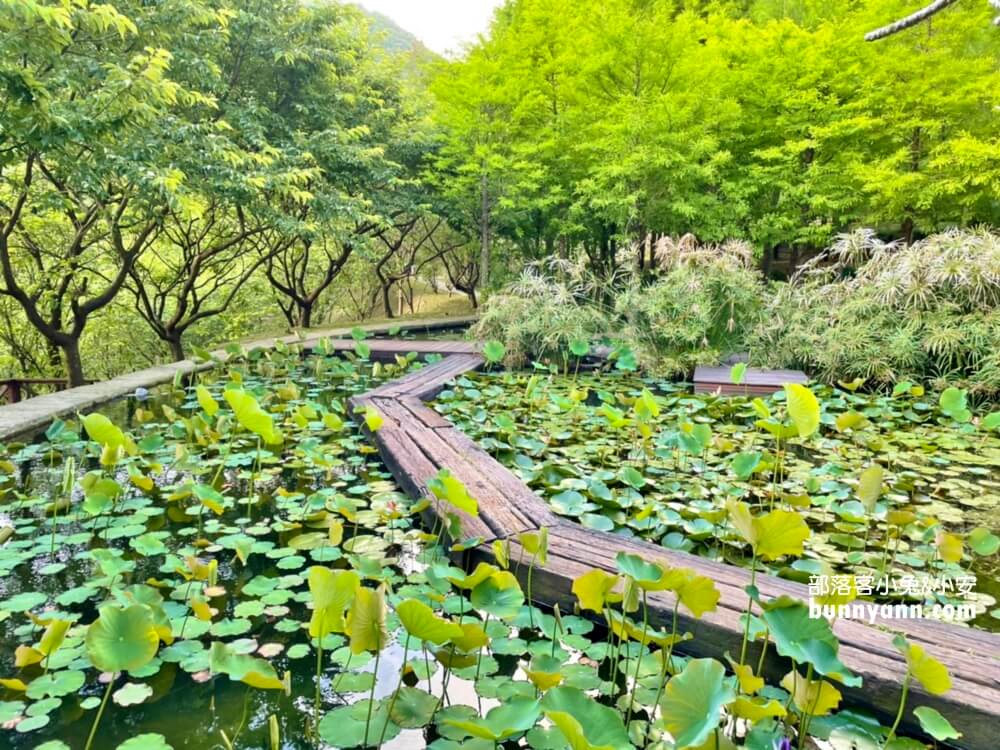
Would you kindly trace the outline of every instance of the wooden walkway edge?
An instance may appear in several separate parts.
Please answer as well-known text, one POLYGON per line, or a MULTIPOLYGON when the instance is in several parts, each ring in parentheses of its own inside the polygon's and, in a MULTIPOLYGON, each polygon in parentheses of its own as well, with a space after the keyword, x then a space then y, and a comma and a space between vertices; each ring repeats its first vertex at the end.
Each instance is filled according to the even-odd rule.
MULTIPOLYGON (((45 429, 53 419, 92 409, 108 402, 131 395, 138 388, 150 388, 170 382, 179 374, 186 375, 217 367, 216 361, 198 362, 187 360, 156 366, 103 381, 28 399, 0 407, 0 441, 24 438, 45 429)), ((280 344, 290 346, 313 347, 325 339, 332 339, 337 350, 353 349, 356 343, 349 338, 352 328, 340 327, 327 329, 312 329, 301 334, 258 339, 243 344, 246 350, 271 349, 280 344)), ((379 335, 394 329, 417 332, 443 330, 469 325, 478 318, 471 316, 456 316, 447 318, 417 319, 386 323, 368 324, 357 326, 368 334, 379 335)), ((397 341, 378 341, 380 353, 387 344, 395 344, 405 353, 414 350, 415 341, 397 341)), ((418 342, 426 345, 441 346, 440 354, 455 353, 443 346, 449 344, 460 345, 471 351, 469 344, 462 342, 418 342)), ((213 352, 214 359, 224 362, 230 357, 223 349, 213 352)), ((381 358, 392 360, 394 354, 382 353, 381 358)), ((375 339, 365 343, 376 344, 375 339)))
MULTIPOLYGON (((509 539, 512 559, 518 559, 517 534, 545 527, 550 530, 549 564, 534 571, 532 597, 538 605, 558 604, 563 612, 574 611, 575 599, 570 590, 572 580, 593 567, 615 572, 615 555, 622 550, 673 566, 690 567, 711 578, 722 593, 718 609, 696 620, 681 613, 679 629, 691 631, 696 637, 685 645, 687 654, 720 658, 726 652, 738 654, 743 633, 738 621, 747 604, 748 570, 607 532, 592 531, 552 513, 542 498, 437 412, 422 403, 436 396, 452 379, 483 366, 483 357, 464 350, 350 400, 352 407, 374 406, 386 420, 372 437, 388 469, 411 498, 427 497, 427 481, 444 467, 453 473, 479 502, 479 517, 462 517, 462 539, 481 537, 482 543, 469 552, 466 562, 493 561, 492 540, 509 539)), ((953 745, 968 750, 997 750, 997 728, 1000 724, 1000 635, 934 621, 878 620, 873 624, 842 620, 835 623, 842 661, 864 680, 861 689, 837 685, 847 703, 873 710, 890 724, 899 704, 905 661, 890 642, 898 631, 948 666, 954 688, 943 696, 928 695, 917 683, 912 684, 902 726, 908 733, 920 733, 912 712, 917 706, 931 706, 947 717, 964 736, 953 745)), ((765 599, 786 594, 805 600, 809 594, 805 585, 769 576, 757 576, 757 585, 765 599)), ((671 593, 654 594, 649 601, 651 624, 668 628, 674 605, 671 593)), ((769 682, 775 683, 791 669, 791 663, 769 648, 764 671, 769 682)), ((384 341, 368 343, 391 357, 399 352, 384 341)), ((434 507, 430 508, 428 522, 435 524, 434 507)), ((760 646, 755 644, 750 655, 756 660, 760 646)), ((408 350, 424 350, 428 341, 408 350)))

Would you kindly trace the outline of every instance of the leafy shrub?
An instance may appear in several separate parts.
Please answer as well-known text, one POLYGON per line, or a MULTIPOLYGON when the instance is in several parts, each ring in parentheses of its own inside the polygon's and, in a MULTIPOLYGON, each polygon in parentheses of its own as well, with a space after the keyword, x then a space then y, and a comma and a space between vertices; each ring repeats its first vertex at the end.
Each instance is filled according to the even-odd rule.
POLYGON ((989 230, 944 231, 907 247, 881 242, 868 229, 842 236, 831 248, 802 269, 791 282, 773 295, 751 339, 752 349, 766 365, 802 368, 824 381, 865 378, 873 385, 886 385, 905 379, 957 384, 983 396, 1000 394, 1000 237, 989 230))
POLYGON ((500 340, 506 347, 505 362, 510 366, 521 366, 533 358, 563 360, 572 341, 590 341, 605 334, 609 327, 609 316, 599 304, 593 301, 598 284, 581 263, 572 263, 559 259, 552 259, 527 266, 518 280, 487 300, 481 309, 480 318, 472 333, 481 340, 500 340))
POLYGON ((644 285, 635 280, 617 299, 616 311, 622 322, 625 337, 638 353, 642 364, 651 370, 685 374, 699 364, 717 364, 725 355, 746 350, 746 334, 755 328, 763 306, 766 289, 762 276, 754 267, 752 248, 743 242, 732 241, 719 245, 697 245, 689 236, 675 242, 669 238, 662 239, 655 250, 659 276, 652 284, 644 285))

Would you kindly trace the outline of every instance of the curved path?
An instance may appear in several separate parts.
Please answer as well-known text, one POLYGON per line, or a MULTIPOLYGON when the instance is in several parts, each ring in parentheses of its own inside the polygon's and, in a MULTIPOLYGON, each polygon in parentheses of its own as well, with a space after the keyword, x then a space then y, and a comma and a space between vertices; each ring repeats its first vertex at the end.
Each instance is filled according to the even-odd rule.
MULTIPOLYGON (((384 417, 384 425, 372 436, 386 465, 406 492, 415 498, 427 495, 427 482, 443 467, 463 482, 479 504, 479 517, 462 516, 462 539, 479 538, 480 544, 467 552, 466 564, 493 560, 491 541, 509 539, 512 560, 523 556, 516 535, 544 527, 549 529, 549 562, 533 572, 532 596, 539 605, 559 604, 561 611, 573 612, 576 600, 569 589, 574 578, 595 567, 614 573, 616 552, 625 551, 672 566, 693 568, 712 579, 722 594, 717 610, 696 620, 680 612, 679 629, 693 632, 695 639, 683 644, 685 653, 719 658, 724 653, 739 654, 742 636, 739 619, 747 604, 748 570, 606 532, 594 531, 553 514, 543 499, 445 418, 424 404, 460 375, 483 367, 484 358, 470 351, 457 352, 436 363, 352 399, 352 407, 374 406, 384 417)), ((955 745, 970 750, 1000 749, 1000 635, 934 621, 878 621, 874 624, 842 620, 835 623, 842 661, 864 679, 862 688, 853 689, 838 685, 848 703, 873 708, 890 724, 898 706, 906 663, 890 641, 898 631, 948 666, 954 688, 943 696, 931 696, 915 683, 911 685, 903 728, 919 734, 912 710, 920 705, 936 707, 964 736, 955 745)), ((757 586, 765 599, 783 594, 807 600, 807 586, 775 577, 757 575, 757 586)), ((668 629, 674 606, 672 594, 658 591, 649 598, 651 623, 668 629)), ((768 650, 764 676, 774 685, 792 668, 789 661, 768 650)), ((427 350, 407 341, 407 350, 427 350)), ((753 645, 751 664, 756 660, 759 646, 753 645)), ((379 356, 378 342, 373 342, 373 356, 379 356)), ((433 506, 426 521, 435 523, 433 506)))

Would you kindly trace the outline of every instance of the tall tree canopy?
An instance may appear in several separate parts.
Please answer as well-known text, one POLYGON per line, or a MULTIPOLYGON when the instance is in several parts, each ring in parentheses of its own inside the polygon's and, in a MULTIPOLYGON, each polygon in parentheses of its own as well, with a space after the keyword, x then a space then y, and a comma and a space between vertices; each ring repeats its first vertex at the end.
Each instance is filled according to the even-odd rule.
POLYGON ((434 84, 439 122, 448 135, 437 162, 454 212, 530 257, 551 254, 555 248, 583 247, 597 263, 610 263, 617 245, 650 233, 680 235, 689 232, 709 241, 742 236, 761 248, 821 245, 837 232, 861 222, 908 239, 948 225, 1000 220, 1000 141, 998 137, 1000 39, 986 4, 959 3, 924 26, 873 45, 864 43, 864 31, 904 12, 899 0, 820 3, 809 0, 706 3, 653 0, 509 0, 497 14, 490 32, 464 58, 442 65, 434 84))

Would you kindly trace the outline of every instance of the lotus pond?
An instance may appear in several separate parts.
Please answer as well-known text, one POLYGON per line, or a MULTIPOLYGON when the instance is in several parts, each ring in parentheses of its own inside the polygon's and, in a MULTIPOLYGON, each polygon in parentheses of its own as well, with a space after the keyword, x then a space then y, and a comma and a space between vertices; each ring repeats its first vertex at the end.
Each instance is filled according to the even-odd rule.
POLYGON ((919 387, 903 382, 890 396, 858 393, 859 382, 815 389, 821 410, 816 432, 803 440, 789 415, 784 392, 762 399, 691 395, 689 386, 621 374, 564 376, 538 373, 471 374, 440 395, 435 406, 543 496, 555 512, 593 528, 638 537, 673 548, 749 567, 753 556, 732 518, 734 503, 745 503, 753 510, 787 509, 798 513, 810 526, 803 558, 756 563, 759 569, 807 583, 811 576, 853 575, 884 582, 872 587, 873 599, 973 606, 964 609, 978 628, 1000 630, 998 555, 1000 520, 1000 413, 973 416, 964 393, 953 388, 933 398, 919 387), (927 580, 921 596, 913 590, 927 580))
MULTIPOLYGON (((780 687, 756 678, 749 651, 737 661, 682 657, 684 633, 659 630, 645 621, 645 591, 672 589, 695 618, 713 609, 719 596, 712 582, 686 569, 669 569, 620 554, 618 575, 593 570, 573 583, 580 611, 574 614, 529 607, 515 573, 546 564, 545 531, 520 536, 532 560, 510 560, 504 544, 496 543, 497 564, 464 570, 453 562, 479 540, 445 541, 442 527, 423 528, 419 516, 433 505, 448 520, 456 507, 475 514, 475 499, 444 470, 429 487, 428 498, 412 502, 399 491, 360 428, 377 431, 383 421, 375 409, 349 414, 345 399, 420 365, 408 356, 390 366, 370 365, 363 345, 356 356, 302 355, 285 349, 247 359, 97 413, 55 423, 36 442, 3 446, 0 468, 0 748, 46 750, 206 750, 382 747, 480 750, 499 747, 723 750, 727 748, 926 748, 860 710, 839 710, 838 683, 858 684, 837 658, 837 641, 825 620, 809 621, 804 603, 782 601, 761 611, 778 651, 794 660, 780 687), (798 636, 805 628, 823 648, 804 651, 798 636)), ((897 645, 914 664, 911 676, 942 692, 945 669, 901 640, 897 645)), ((945 717, 918 707, 926 732, 943 740, 956 734, 945 717)), ((516 385, 489 379, 463 381, 456 393, 516 385)))

